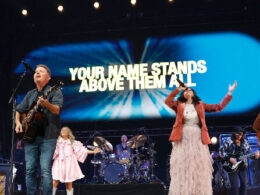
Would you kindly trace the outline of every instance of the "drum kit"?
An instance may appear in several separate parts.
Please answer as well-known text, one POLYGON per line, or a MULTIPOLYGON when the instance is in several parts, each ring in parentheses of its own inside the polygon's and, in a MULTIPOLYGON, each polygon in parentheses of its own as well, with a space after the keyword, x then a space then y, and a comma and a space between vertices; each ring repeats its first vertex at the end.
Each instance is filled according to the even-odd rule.
POLYGON ((120 153, 113 153, 113 145, 109 141, 104 138, 100 136, 94 137, 94 141, 93 146, 86 146, 90 149, 97 147, 101 148, 101 153, 95 154, 93 160, 90 161, 94 166, 94 174, 93 178, 95 183, 107 183, 111 184, 128 183, 148 183, 152 182, 154 176, 153 174, 153 170, 156 164, 154 156, 156 152, 154 149, 154 143, 149 144, 147 140, 147 136, 143 135, 138 135, 133 137, 126 142, 128 149, 120 151, 120 153), (145 144, 149 146, 145 148, 145 144))

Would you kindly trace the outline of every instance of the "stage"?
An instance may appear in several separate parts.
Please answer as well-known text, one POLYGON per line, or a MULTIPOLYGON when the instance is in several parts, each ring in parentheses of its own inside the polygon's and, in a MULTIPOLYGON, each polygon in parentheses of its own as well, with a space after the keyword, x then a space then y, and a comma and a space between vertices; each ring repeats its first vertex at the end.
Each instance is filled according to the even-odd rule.
MULTIPOLYGON (((74 185, 74 194, 77 195, 86 195, 84 194, 91 195, 166 195, 168 194, 168 190, 163 188, 165 187, 161 184, 77 184, 79 185, 74 185)), ((253 195, 260 194, 260 187, 259 185, 257 186, 249 186, 248 189, 248 195, 253 195)), ((217 191, 214 191, 213 195, 227 195, 231 194, 230 189, 221 189, 217 191)), ((57 195, 66 195, 66 191, 64 190, 58 190, 56 194, 57 195)), ((18 191, 20 192, 15 192, 15 195, 25 195, 27 191, 18 191)), ((39 190, 38 195, 42 194, 39 190)))

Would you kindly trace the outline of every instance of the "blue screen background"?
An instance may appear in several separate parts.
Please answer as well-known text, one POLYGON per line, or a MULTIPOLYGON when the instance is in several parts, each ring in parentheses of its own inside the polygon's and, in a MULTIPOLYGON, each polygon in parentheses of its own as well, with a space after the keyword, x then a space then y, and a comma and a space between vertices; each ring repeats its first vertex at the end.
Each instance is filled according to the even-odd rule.
MULTIPOLYGON (((39 64, 47 64, 51 70, 53 78, 58 77, 63 77, 69 80, 71 76, 69 68, 74 67, 105 66, 119 64, 151 63, 156 62, 183 61, 192 60, 197 61, 202 59, 206 61, 207 72, 203 74, 196 73, 192 75, 192 81, 198 84, 194 88, 201 99, 207 103, 219 103, 228 91, 228 85, 237 80, 238 86, 234 92, 232 101, 229 104, 220 114, 225 115, 242 114, 260 106, 260 101, 259 97, 260 85, 259 73, 260 67, 260 45, 258 40, 248 35, 237 32, 220 32, 216 33, 191 34, 189 35, 166 37, 147 37, 144 43, 140 61, 136 62, 133 55, 135 49, 133 43, 127 39, 89 42, 71 43, 56 45, 48 45, 33 50, 23 59, 34 68, 39 64)), ((109 91, 101 92, 79 93, 80 83, 71 81, 63 87, 64 103, 63 110, 61 116, 62 120, 67 121, 117 120, 118 119, 136 119, 165 118, 174 116, 176 114, 164 104, 165 97, 175 88, 140 90, 109 91)), ((24 71, 24 66, 18 63, 14 73, 19 74, 24 71)), ((19 94, 18 103, 23 98, 25 94, 19 94)))

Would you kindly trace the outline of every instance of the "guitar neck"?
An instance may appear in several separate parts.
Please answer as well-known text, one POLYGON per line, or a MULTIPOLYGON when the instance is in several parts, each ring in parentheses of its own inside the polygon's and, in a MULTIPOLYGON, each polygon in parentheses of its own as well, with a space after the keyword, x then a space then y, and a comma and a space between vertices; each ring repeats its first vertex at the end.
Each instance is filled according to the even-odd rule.
POLYGON ((238 159, 243 160, 250 157, 255 156, 255 152, 245 155, 242 156, 238 159))
POLYGON ((53 91, 53 87, 49 88, 43 95, 43 98, 46 99, 49 94, 53 91))

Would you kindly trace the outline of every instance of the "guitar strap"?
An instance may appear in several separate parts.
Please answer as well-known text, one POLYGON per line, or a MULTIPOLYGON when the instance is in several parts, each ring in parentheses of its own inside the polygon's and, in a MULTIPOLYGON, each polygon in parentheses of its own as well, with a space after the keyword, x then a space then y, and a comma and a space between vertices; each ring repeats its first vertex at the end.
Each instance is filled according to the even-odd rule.
MULTIPOLYGON (((39 97, 44 95, 44 94, 47 90, 46 89, 48 85, 47 83, 42 90, 43 91, 37 91, 37 94, 35 98, 36 98, 35 101, 36 102, 37 102, 39 97)), ((47 97, 46 96, 46 98, 47 98, 47 97)), ((40 106, 40 108, 41 108, 41 107, 40 106)))
POLYGON ((242 148, 242 142, 240 146, 237 146, 236 144, 236 149, 235 153, 238 158, 242 155, 243 155, 242 148))
POLYGON ((46 91, 46 89, 48 85, 47 83, 42 90, 43 91, 38 92, 37 90, 37 96, 35 101, 37 101, 40 96, 43 96, 46 91))
MULTIPOLYGON (((44 131, 45 126, 47 125, 46 122, 45 116, 43 113, 43 120, 41 121, 33 121, 32 125, 36 126, 34 127, 37 128, 37 131, 36 135, 39 136, 44 136, 45 132, 44 131)), ((48 85, 47 83, 42 90, 43 91, 37 92, 36 99, 35 101, 37 102, 39 97, 44 95, 45 91, 46 93, 46 89, 48 85)), ((41 107, 39 107, 40 111, 44 112, 43 111, 43 108, 41 107)))

